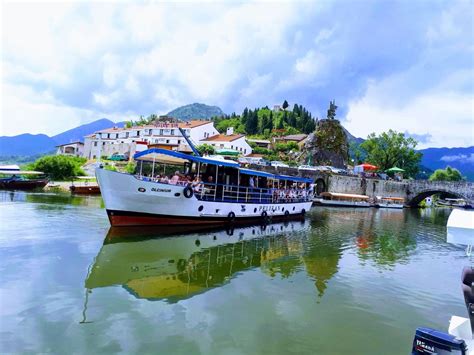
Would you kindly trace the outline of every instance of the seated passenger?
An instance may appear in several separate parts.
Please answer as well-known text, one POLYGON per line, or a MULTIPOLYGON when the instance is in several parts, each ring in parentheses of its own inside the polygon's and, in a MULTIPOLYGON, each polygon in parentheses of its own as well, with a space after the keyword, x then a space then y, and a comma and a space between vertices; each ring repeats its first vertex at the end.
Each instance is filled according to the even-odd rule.
POLYGON ((179 173, 179 171, 176 171, 172 178, 169 181, 170 184, 176 185, 178 182, 180 178, 179 173))
POLYGON ((167 176, 166 175, 162 175, 164 176, 160 179, 161 184, 162 183, 168 184, 169 182, 169 180, 167 176))
POLYGON ((192 181, 192 185, 193 189, 196 193, 200 193, 202 188, 202 182, 199 176, 195 176, 197 177, 192 181))

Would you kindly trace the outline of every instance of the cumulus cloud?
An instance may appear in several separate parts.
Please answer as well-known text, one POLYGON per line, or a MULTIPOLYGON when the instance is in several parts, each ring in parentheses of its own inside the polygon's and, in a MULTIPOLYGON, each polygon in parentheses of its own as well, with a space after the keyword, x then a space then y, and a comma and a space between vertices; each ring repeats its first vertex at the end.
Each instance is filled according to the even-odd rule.
POLYGON ((2 117, 15 117, 26 125, 20 126, 2 120, 2 133, 11 135, 26 131, 52 133, 105 116, 117 121, 132 116, 165 113, 179 105, 200 102, 221 106, 226 112, 241 112, 245 106, 252 107, 281 103, 285 99, 305 105, 317 116, 324 116, 330 99, 335 99, 339 106, 338 117, 350 126, 351 133, 361 136, 388 127, 420 135, 431 134, 433 144, 452 144, 443 141, 446 117, 451 121, 448 140, 469 141, 468 125, 472 125, 472 99, 473 94, 472 47, 464 33, 473 33, 469 2, 420 3, 364 1, 347 6, 342 1, 316 3, 311 2, 185 3, 10 3, 3 5, 3 98, 2 117), (392 126, 379 123, 397 118, 392 126), (433 117, 431 124, 427 125, 428 117, 433 117), (406 120, 398 114, 408 114, 406 120), (409 125, 399 124, 409 120, 409 125))
POLYGON ((474 163, 474 153, 469 154, 471 155, 463 154, 462 154, 446 156, 441 157, 441 160, 447 162, 453 162, 470 163, 474 163))

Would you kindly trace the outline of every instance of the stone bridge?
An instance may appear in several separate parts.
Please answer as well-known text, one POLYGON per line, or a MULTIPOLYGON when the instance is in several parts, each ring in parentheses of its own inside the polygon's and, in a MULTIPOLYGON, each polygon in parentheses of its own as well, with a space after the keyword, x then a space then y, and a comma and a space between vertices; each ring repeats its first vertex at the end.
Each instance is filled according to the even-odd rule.
POLYGON ((356 176, 339 175, 322 172, 312 171, 299 171, 295 168, 283 168, 267 167, 252 165, 251 168, 257 170, 264 170, 271 173, 307 177, 312 179, 316 184, 316 190, 318 194, 324 191, 332 192, 357 194, 366 195, 370 197, 380 196, 389 197, 401 197, 405 199, 407 205, 414 207, 418 205, 425 198, 435 194, 443 194, 448 197, 459 198, 465 199, 469 205, 474 206, 474 183, 470 182, 445 182, 441 181, 435 182, 424 180, 404 180, 400 182, 391 180, 385 180, 370 178, 364 178, 356 176))

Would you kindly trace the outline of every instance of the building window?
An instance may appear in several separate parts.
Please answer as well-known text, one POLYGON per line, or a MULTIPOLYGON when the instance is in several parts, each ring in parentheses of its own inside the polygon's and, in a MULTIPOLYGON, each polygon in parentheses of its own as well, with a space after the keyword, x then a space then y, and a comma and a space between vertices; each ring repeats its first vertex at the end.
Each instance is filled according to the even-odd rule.
POLYGON ((244 149, 244 154, 246 154, 246 149, 244 149))
POLYGON ((102 142, 103 147, 105 144, 105 142, 102 142))
POLYGON ((171 135, 174 135, 175 131, 173 128, 171 131, 171 135))
POLYGON ((181 144, 181 140, 178 140, 178 144, 181 144))
POLYGON ((233 145, 231 145, 231 149, 233 149, 233 145))
POLYGON ((95 141, 94 144, 95 147, 97 147, 97 141, 95 141))

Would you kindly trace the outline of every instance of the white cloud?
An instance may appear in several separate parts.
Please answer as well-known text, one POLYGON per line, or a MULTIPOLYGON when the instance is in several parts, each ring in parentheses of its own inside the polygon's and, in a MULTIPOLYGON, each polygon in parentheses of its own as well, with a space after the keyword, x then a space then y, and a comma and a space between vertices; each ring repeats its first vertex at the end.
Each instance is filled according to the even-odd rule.
POLYGON ((474 163, 474 153, 469 154, 471 155, 463 154, 453 155, 449 156, 445 156, 441 157, 441 160, 447 162, 452 162, 457 161, 465 163, 474 163))
MULTIPOLYGON (((386 100, 387 92, 381 92, 378 84, 374 82, 369 85, 365 97, 350 103, 345 126, 354 136, 365 137, 372 132, 379 133, 392 129, 402 132, 418 132, 423 133, 428 131, 431 136, 431 144, 420 143, 419 149, 429 146, 468 146, 474 144, 474 118, 473 114, 474 100, 472 96, 467 94, 433 93, 427 93, 408 100, 403 105, 392 105, 390 101, 386 100)), ((396 91, 391 92, 396 96, 396 91)))
POLYGON ((50 3, 9 2, 4 5, 2 17, 3 81, 12 91, 3 90, 2 132, 9 135, 32 129, 50 134, 106 115, 123 116, 155 113, 162 114, 178 105, 199 102, 218 105, 228 112, 240 112, 245 106, 252 107, 281 103, 285 99, 302 104, 313 111, 314 116, 325 112, 328 101, 336 97, 339 107, 338 118, 349 112, 348 118, 364 136, 369 131, 390 127, 416 135, 431 135, 434 145, 448 145, 447 141, 467 142, 472 135, 466 134, 473 121, 465 110, 473 94, 472 43, 462 34, 473 28, 466 2, 450 2, 436 8, 418 4, 418 12, 412 10, 412 4, 392 3, 388 8, 376 6, 369 0, 349 8, 334 2, 295 2, 195 3, 191 2, 103 3, 90 2, 50 3), (444 124, 451 108, 459 116, 449 115, 456 130, 451 138, 431 132, 444 124), (423 112, 433 118, 431 125, 412 123, 400 126, 399 114, 417 118, 423 112), (366 121, 371 125, 365 126, 363 117, 382 114, 393 122, 366 121), (22 128, 10 123, 5 117, 14 117, 25 124, 22 128), (395 10, 406 15, 403 19, 392 17, 395 10), (368 79, 372 83, 366 91, 368 79))

